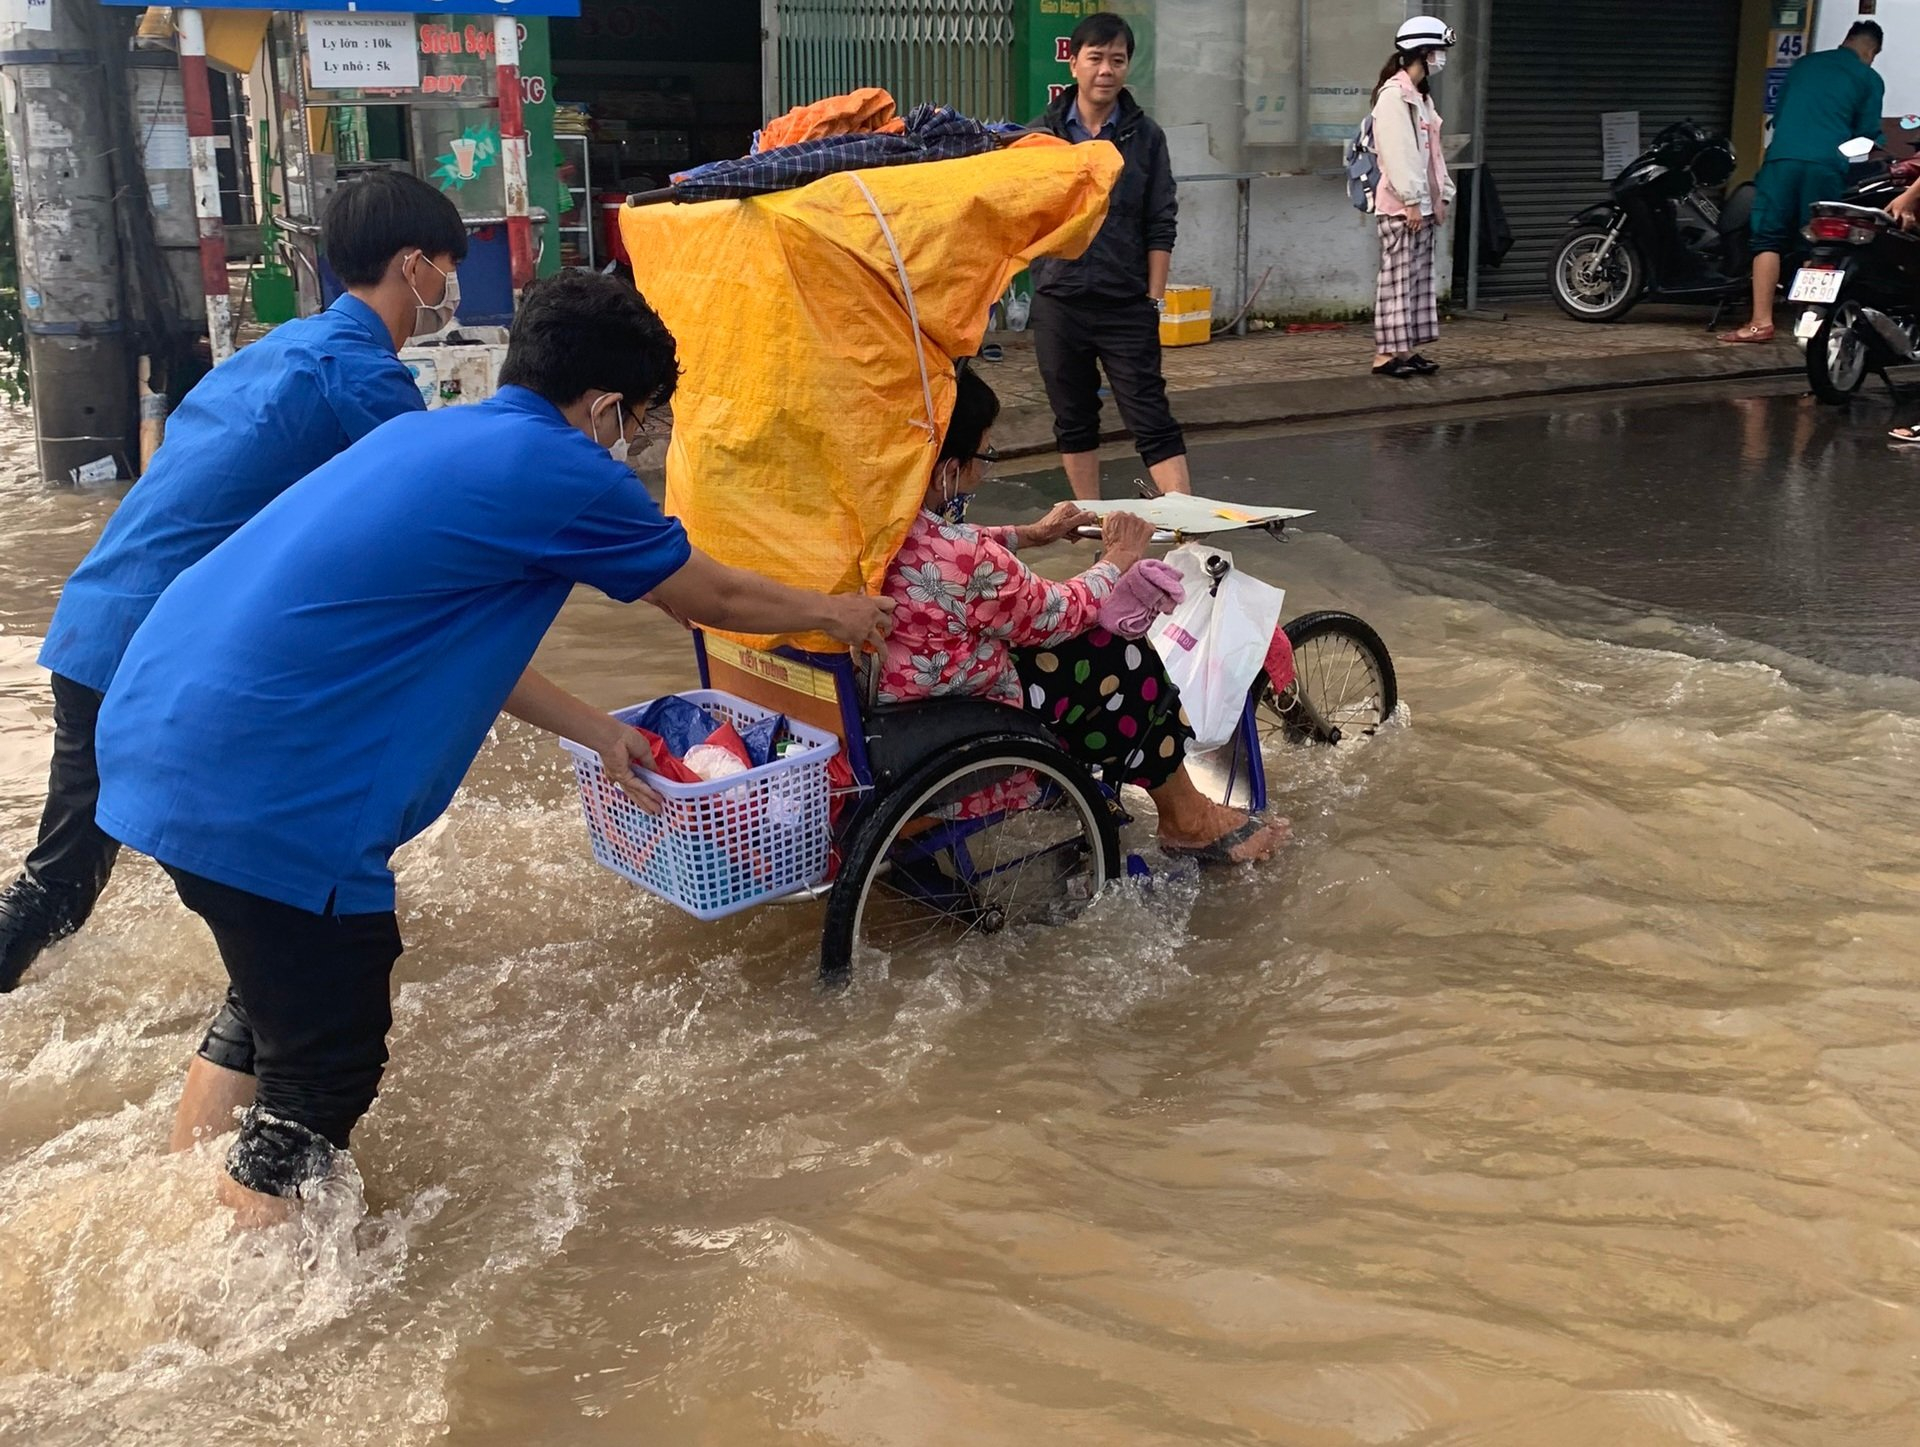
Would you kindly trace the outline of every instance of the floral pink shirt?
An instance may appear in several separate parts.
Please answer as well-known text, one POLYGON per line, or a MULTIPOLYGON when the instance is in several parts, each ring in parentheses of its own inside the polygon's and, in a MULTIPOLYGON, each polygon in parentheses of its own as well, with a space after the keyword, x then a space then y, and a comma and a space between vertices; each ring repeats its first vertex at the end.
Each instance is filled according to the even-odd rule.
POLYGON ((1119 571, 1104 561, 1067 582, 1049 581, 1031 572, 1014 555, 1015 529, 949 524, 923 510, 915 520, 889 572, 882 592, 897 603, 878 688, 879 703, 896 703, 936 696, 984 696, 1018 707, 1023 700, 1011 649, 1049 646, 1080 635, 1095 625, 1100 605, 1118 583, 1119 571))

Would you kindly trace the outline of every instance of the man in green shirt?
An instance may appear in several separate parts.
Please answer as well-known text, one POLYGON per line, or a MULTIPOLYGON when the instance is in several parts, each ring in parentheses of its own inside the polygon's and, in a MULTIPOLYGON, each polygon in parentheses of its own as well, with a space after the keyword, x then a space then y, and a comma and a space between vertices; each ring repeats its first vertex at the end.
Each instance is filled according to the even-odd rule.
POLYGON ((1781 253, 1793 250, 1815 204, 1840 198, 1847 190, 1848 165, 1839 148, 1848 140, 1882 135, 1885 85, 1872 66, 1883 47, 1883 30, 1873 21, 1854 23, 1841 47, 1806 56, 1789 71, 1775 115, 1773 139, 1757 178, 1752 218, 1752 317, 1746 326, 1722 336, 1722 342, 1763 343, 1774 339, 1773 307, 1782 269, 1781 253))

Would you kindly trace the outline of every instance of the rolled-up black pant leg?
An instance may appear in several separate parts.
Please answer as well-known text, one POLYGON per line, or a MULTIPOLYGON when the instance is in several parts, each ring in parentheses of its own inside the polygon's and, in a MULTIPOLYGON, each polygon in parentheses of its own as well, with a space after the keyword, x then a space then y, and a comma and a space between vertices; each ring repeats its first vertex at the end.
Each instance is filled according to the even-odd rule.
POLYGON ((1113 306, 1101 316, 1097 338, 1100 357, 1122 419, 1142 460, 1149 468, 1187 452, 1184 435, 1171 410, 1163 372, 1158 312, 1150 299, 1113 306))
POLYGON ((36 844, 25 860, 24 871, 55 900, 61 934, 84 924, 111 875, 120 845, 99 829, 94 819, 99 790, 94 734, 102 693, 56 673, 51 678, 54 707, 55 737, 46 798, 36 844))
POLYGON ((180 897, 211 929, 233 987, 229 1005, 214 1027, 235 1014, 251 1039, 256 1095, 228 1164, 240 1184, 271 1194, 292 1195, 325 1160, 325 1146, 346 1149, 354 1127, 375 1099, 387 1057, 392 967, 404 948, 392 911, 344 915, 311 913, 170 867, 180 897))
POLYGON ((1095 339, 1086 306, 1036 294, 1031 315, 1037 361, 1053 416, 1056 445, 1064 455, 1095 451, 1099 447, 1101 406, 1099 396, 1100 380, 1095 339))

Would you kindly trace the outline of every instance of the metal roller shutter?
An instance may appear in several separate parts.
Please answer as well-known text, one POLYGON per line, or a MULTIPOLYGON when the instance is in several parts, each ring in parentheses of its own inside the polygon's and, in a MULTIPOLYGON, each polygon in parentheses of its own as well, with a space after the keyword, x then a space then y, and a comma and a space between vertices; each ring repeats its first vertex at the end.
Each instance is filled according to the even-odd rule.
POLYGON ((778 109, 784 109, 862 87, 879 86, 891 92, 902 113, 923 102, 951 106, 986 122, 1011 118, 1015 109, 1012 73, 1015 0, 774 0, 770 8, 777 51, 778 109))
POLYGON ((1740 0, 1494 0, 1486 116, 1486 160, 1499 190, 1516 242, 1501 267, 1482 270, 1481 293, 1491 298, 1548 295, 1546 269, 1554 245, 1574 211, 1607 198, 1601 170, 1600 114, 1609 111, 1639 110, 1644 141, 1665 125, 1684 118, 1725 131, 1729 126, 1737 64, 1740 0))

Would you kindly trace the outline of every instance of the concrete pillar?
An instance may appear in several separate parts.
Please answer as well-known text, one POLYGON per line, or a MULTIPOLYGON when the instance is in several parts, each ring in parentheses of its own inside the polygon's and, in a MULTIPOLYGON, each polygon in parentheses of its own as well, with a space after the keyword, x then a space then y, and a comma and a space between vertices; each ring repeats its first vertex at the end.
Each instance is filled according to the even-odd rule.
POLYGON ((28 23, 0 24, 0 96, 13 181, 23 324, 26 330, 40 470, 49 481, 90 480, 133 477, 130 455, 136 422, 133 365, 125 315, 121 252, 115 223, 112 154, 115 134, 109 97, 95 42, 98 8, 93 0, 51 0, 42 29, 27 29, 28 23))

